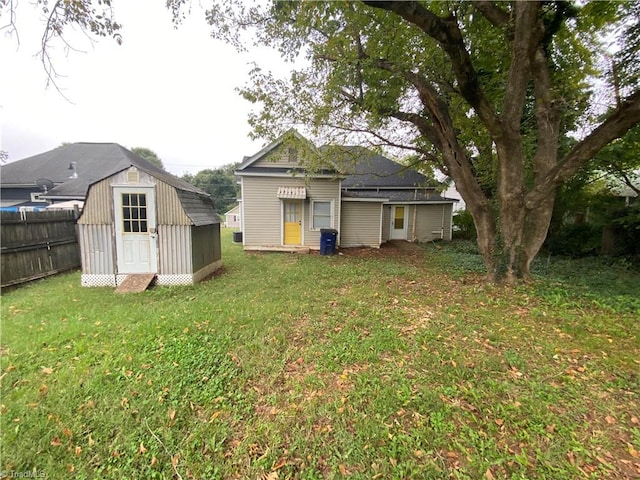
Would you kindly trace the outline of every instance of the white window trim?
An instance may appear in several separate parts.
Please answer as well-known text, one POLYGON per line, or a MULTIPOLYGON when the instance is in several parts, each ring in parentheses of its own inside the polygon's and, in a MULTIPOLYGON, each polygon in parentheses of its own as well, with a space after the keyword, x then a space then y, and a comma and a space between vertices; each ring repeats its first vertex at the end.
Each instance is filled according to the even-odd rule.
POLYGON ((318 199, 316 200, 311 200, 310 211, 309 213, 310 217, 310 231, 319 231, 323 228, 334 228, 334 199, 318 199), (330 227, 315 227, 314 222, 314 205, 316 202, 321 203, 330 203, 330 227))
POLYGON ((39 197, 45 193, 41 192, 31 192, 30 197, 31 195, 31 202, 36 202, 47 203, 47 200, 39 197))

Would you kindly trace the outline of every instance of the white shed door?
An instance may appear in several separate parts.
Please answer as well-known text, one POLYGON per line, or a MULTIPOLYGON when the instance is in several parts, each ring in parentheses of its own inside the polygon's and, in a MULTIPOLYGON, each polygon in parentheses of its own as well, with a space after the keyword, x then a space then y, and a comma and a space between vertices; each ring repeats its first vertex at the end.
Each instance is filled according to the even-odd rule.
POLYGON ((408 207, 407 205, 393 205, 391 211, 391 218, 390 239, 400 239, 405 240, 407 239, 408 207))
POLYGON ((118 273, 124 274, 145 273, 157 273, 157 240, 155 210, 155 193, 153 187, 114 187, 116 246, 118 273))

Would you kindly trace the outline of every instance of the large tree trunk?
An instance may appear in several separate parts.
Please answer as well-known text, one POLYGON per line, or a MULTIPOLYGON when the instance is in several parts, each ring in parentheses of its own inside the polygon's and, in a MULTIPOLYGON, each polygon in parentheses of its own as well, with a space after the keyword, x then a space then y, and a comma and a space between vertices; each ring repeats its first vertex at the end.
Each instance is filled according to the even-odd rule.
MULTIPOLYGON (((456 130, 448 111, 447 96, 431 86, 430 81, 411 69, 402 71, 405 78, 416 85, 430 124, 424 126, 425 118, 414 122, 426 138, 441 152, 449 174, 454 181, 474 220, 478 236, 478 245, 486 265, 489 281, 503 280, 513 283, 531 278, 531 264, 546 239, 554 205, 556 188, 568 180, 602 148, 640 121, 640 92, 636 91, 601 123, 593 132, 580 142, 561 160, 558 155, 561 126, 561 99, 554 98, 554 81, 550 73, 546 48, 564 18, 565 10, 559 6, 553 24, 545 24, 541 14, 542 2, 515 2, 510 13, 493 2, 478 2, 475 7, 491 24, 501 28, 511 46, 511 60, 502 104, 498 108, 486 98, 455 14, 440 18, 422 2, 364 1, 371 7, 391 11, 418 28, 438 43, 449 58, 456 81, 456 90, 475 113, 486 129, 496 149, 498 168, 497 190, 498 212, 494 211, 492 204, 480 187, 472 164, 457 141, 456 130), (524 107, 532 88, 534 92, 536 127, 536 142, 534 153, 525 148, 521 132, 524 107), (525 181, 525 173, 530 165, 533 169, 533 182, 525 181)), ((386 61, 381 67, 397 73, 400 67, 386 61)))

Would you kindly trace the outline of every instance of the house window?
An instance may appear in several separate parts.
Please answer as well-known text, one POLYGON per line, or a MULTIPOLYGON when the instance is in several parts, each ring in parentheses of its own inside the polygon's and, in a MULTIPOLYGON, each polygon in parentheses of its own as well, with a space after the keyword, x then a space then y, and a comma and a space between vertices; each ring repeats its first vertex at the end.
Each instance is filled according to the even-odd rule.
POLYGON ((147 226, 147 213, 146 194, 142 193, 122 193, 123 232, 128 233, 145 233, 148 231, 147 226))
POLYGON ((313 201, 311 211, 312 216, 311 223, 312 229, 331 228, 332 226, 332 201, 313 201))
POLYGON ((31 202, 41 202, 46 203, 47 201, 47 200, 40 197, 42 194, 41 192, 31 192, 31 202))
POLYGON ((293 163, 298 161, 298 153, 297 148, 293 147, 289 147, 288 150, 288 161, 293 163))

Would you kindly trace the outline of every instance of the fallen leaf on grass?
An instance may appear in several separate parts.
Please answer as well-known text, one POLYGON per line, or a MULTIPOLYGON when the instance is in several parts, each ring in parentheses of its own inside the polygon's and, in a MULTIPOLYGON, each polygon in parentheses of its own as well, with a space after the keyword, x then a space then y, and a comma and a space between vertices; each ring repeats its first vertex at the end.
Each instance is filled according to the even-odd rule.
POLYGON ((51 440, 50 445, 53 446, 61 446, 62 444, 62 443, 59 437, 56 436, 51 440))
POLYGON ((605 420, 608 424, 612 425, 616 423, 616 419, 613 417, 609 415, 608 414, 605 418, 605 420))
POLYGON ((495 478, 492 472, 491 473, 491 469, 488 469, 485 474, 485 478, 488 480, 494 480, 495 478))
POLYGON ((271 470, 274 471, 279 469, 287 465, 287 460, 284 458, 280 458, 277 463, 273 466, 271 470))
POLYGON ((629 443, 627 443, 628 451, 631 456, 635 458, 640 458, 640 452, 634 448, 634 446, 629 443))
POLYGON ((141 442, 138 450, 139 454, 143 454, 147 452, 147 450, 142 442, 141 442))
POLYGON ((53 369, 49 367, 42 367, 42 373, 44 373, 46 375, 51 375, 49 374, 53 373, 53 369))
POLYGON ((347 470, 345 465, 344 464, 340 464, 339 467, 340 473, 344 476, 348 475, 347 474, 347 470))

